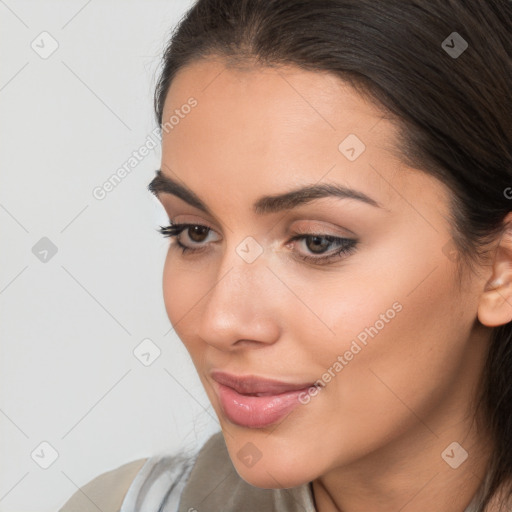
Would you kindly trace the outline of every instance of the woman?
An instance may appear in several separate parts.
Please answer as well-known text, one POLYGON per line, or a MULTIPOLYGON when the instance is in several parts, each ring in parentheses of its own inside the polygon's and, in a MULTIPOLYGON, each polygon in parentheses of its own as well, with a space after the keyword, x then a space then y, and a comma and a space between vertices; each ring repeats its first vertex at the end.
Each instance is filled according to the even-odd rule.
POLYGON ((162 165, 149 187, 165 207, 171 223, 160 232, 172 238, 164 268, 164 299, 170 322, 189 351, 222 428, 193 456, 153 457, 132 462, 91 481, 62 510, 92 510, 209 512, 226 511, 309 511, 494 512, 511 510, 512 436, 512 98, 512 3, 504 0, 199 0, 181 21, 166 50, 155 98, 156 115, 162 130, 162 165))

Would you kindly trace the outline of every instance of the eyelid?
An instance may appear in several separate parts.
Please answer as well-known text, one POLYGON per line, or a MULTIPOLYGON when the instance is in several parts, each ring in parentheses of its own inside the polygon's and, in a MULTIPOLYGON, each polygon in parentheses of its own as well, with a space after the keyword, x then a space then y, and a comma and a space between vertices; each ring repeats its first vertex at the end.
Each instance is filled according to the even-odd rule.
MULTIPOLYGON (((331 221, 315 220, 303 218, 292 218, 287 229, 287 233, 299 231, 309 234, 317 234, 328 235, 340 238, 352 237, 357 238, 358 236, 356 233, 344 226, 337 225, 331 221)), ((184 213, 175 216, 169 215, 169 222, 172 224, 191 224, 204 226, 217 233, 222 233, 222 230, 215 229, 210 222, 205 220, 201 217, 193 214, 182 214, 184 213)), ((273 225, 267 233, 274 231, 277 225, 273 225)), ((287 236, 284 232, 282 236, 287 236)))
MULTIPOLYGON (((290 227, 306 223, 306 229, 317 229, 321 232, 328 230, 335 236, 344 237, 351 236, 357 239, 358 235, 343 224, 350 218, 354 222, 355 214, 360 211, 357 207, 354 214, 353 201, 347 201, 347 205, 342 205, 334 198, 321 198, 318 203, 314 201, 300 206, 292 210, 276 213, 277 218, 272 215, 267 218, 255 221, 268 224, 267 233, 274 230, 281 222, 286 222, 290 227)), ((174 223, 192 223, 204 225, 219 233, 223 233, 224 225, 216 215, 203 212, 185 202, 175 195, 163 192, 159 192, 158 198, 171 219, 173 212, 181 212, 174 216, 181 218, 174 223), (218 230, 211 226, 219 226, 218 230), (187 217, 182 220, 182 216, 187 217)), ((234 231, 228 226, 224 226, 230 232, 234 231)), ((354 205, 358 207, 363 203, 354 205)))
POLYGON ((345 227, 335 226, 331 223, 321 221, 305 220, 301 220, 293 223, 289 230, 294 231, 298 231, 310 234, 321 234, 324 236, 328 235, 341 238, 352 237, 357 237, 356 233, 345 227))
POLYGON ((215 224, 220 226, 222 224, 215 215, 204 212, 182 200, 182 199, 172 194, 164 192, 160 192, 158 198, 168 215, 169 220, 173 223, 180 224, 187 223, 191 223, 204 225, 213 229, 209 224, 210 221, 204 220, 204 216, 210 219, 215 224), (175 220, 171 220, 173 216, 176 218, 186 216, 186 219, 175 220), (172 213, 178 211, 182 212, 176 215, 172 215, 172 213), (193 216, 193 220, 189 219, 193 216))
POLYGON ((218 232, 218 230, 212 226, 210 222, 205 220, 201 217, 197 215, 191 214, 183 213, 175 216, 169 215, 169 221, 172 225, 181 224, 187 224, 200 225, 208 228, 214 231, 218 232))

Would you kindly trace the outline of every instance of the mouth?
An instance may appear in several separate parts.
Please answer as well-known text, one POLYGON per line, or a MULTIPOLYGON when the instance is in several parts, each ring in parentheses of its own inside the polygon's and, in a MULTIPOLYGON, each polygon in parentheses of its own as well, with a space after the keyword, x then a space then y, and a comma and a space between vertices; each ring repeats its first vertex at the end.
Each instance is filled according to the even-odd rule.
POLYGON ((220 384, 230 387, 240 394, 252 396, 271 396, 292 391, 300 390, 316 385, 313 383, 303 383, 295 384, 277 380, 262 378, 254 376, 237 376, 218 371, 212 371, 211 375, 214 380, 220 384))
POLYGON ((219 397, 222 411, 228 420, 237 425, 249 428, 263 428, 284 419, 292 410, 302 403, 299 399, 302 394, 306 394, 309 388, 316 387, 314 383, 292 383, 253 376, 237 376, 214 370, 211 375, 215 383, 214 387, 219 397))

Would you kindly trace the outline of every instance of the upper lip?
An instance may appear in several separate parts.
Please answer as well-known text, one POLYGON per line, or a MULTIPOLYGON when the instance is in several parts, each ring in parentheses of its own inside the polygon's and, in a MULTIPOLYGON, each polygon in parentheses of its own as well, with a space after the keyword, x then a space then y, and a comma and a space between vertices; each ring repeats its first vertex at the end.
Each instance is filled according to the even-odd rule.
POLYGON ((282 381, 257 377, 252 375, 244 376, 238 376, 215 370, 211 372, 212 378, 218 383, 229 387, 241 394, 251 394, 274 395, 290 391, 300 390, 314 385, 314 383, 301 383, 297 384, 284 382, 282 381))

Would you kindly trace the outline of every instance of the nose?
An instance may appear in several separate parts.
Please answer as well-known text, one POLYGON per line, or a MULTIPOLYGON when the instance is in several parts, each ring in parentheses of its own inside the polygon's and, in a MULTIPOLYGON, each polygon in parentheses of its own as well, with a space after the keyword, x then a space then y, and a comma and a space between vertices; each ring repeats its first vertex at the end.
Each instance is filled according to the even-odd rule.
POLYGON ((198 312, 198 336, 208 344, 223 351, 238 350, 249 347, 257 348, 275 343, 280 335, 279 316, 278 312, 280 291, 278 287, 279 282, 268 268, 264 256, 251 263, 245 261, 233 250, 231 258, 225 257, 210 291, 201 302, 202 306, 198 312))

